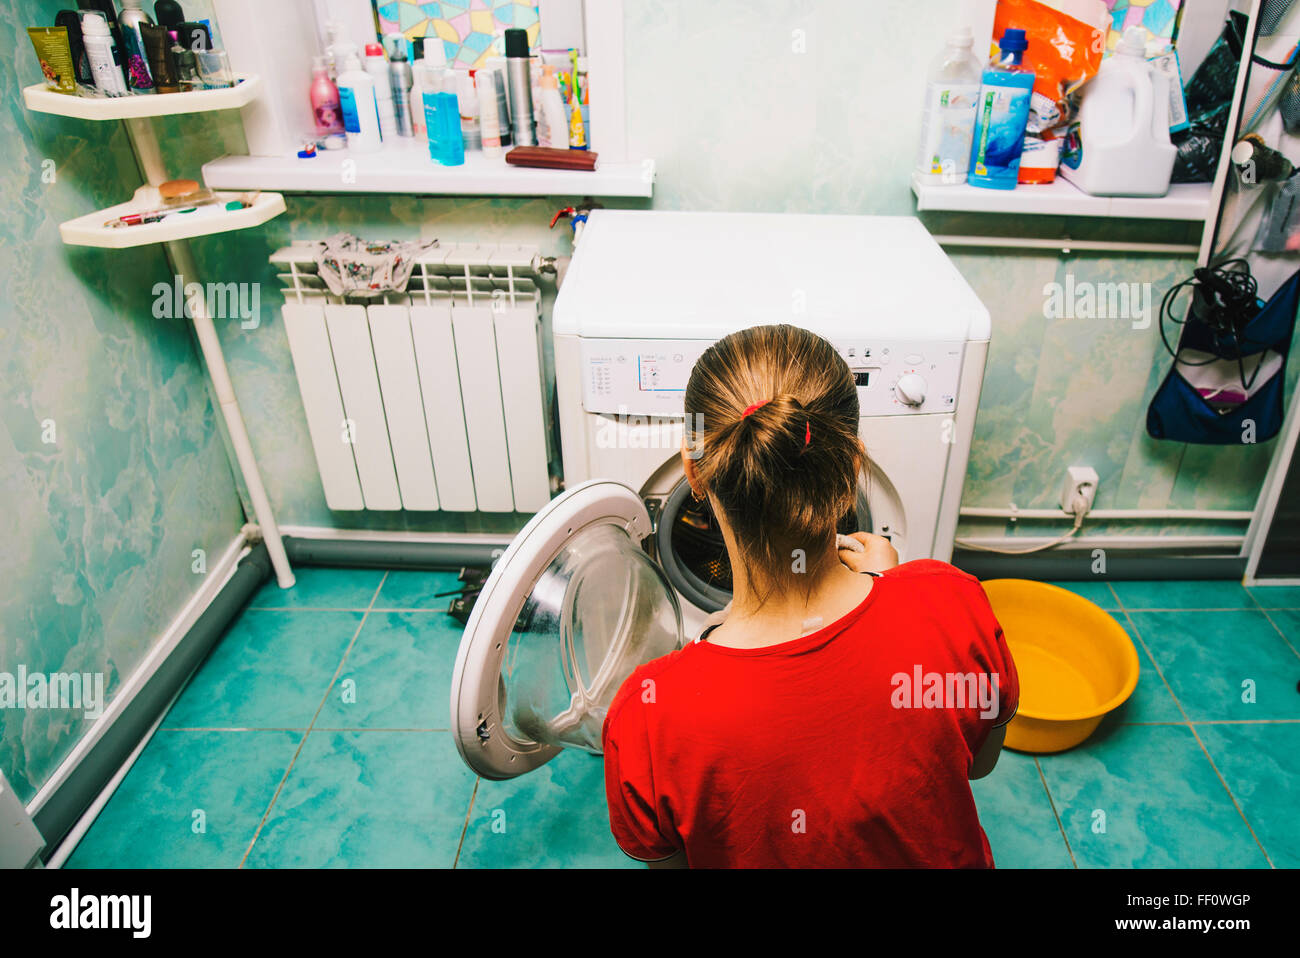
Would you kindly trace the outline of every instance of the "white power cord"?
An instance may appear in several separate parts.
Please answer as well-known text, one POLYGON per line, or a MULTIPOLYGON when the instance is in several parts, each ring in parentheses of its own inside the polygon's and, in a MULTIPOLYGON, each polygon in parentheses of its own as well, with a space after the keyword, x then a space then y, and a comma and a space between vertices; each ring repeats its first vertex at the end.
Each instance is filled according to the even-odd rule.
POLYGON ((969 550, 1010 555, 1022 555, 1035 553, 1055 547, 1075 536, 1081 528, 1088 509, 1088 502, 1083 496, 1076 496, 1072 502, 1072 512, 1075 522, 1070 530, 1053 540, 1036 546, 1022 549, 1008 549, 982 545, 963 539, 954 539, 955 543, 969 550))

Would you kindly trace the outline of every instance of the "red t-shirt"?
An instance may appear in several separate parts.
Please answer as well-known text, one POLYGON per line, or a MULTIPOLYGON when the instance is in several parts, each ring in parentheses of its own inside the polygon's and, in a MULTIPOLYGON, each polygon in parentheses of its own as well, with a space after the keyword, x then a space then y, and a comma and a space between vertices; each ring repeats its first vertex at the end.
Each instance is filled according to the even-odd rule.
POLYGON ((992 728, 1013 716, 1018 698, 1018 675, 980 582, 944 562, 918 559, 878 576, 868 597, 850 614, 811 634, 762 649, 733 649, 700 640, 637 669, 619 689, 604 724, 605 775, 612 832, 621 848, 636 860, 660 860, 684 848, 691 867, 993 866, 992 854, 980 824, 968 780, 972 760, 992 728))

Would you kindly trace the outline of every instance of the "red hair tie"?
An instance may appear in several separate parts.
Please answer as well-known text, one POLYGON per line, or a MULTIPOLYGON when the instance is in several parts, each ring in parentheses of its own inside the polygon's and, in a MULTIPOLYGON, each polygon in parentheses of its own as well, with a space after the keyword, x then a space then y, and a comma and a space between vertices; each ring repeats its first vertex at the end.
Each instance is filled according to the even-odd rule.
POLYGON ((742 419, 747 417, 761 407, 772 400, 763 400, 747 406, 742 414, 742 419))
POLYGON ((805 447, 809 446, 811 437, 810 424, 809 422, 806 422, 805 435, 805 447))

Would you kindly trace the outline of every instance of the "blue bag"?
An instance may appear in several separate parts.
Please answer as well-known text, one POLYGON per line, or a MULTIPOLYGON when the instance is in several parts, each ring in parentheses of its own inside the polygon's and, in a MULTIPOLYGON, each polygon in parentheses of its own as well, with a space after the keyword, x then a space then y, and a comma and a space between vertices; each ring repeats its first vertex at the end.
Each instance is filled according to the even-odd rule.
POLYGON ((1185 285, 1193 286, 1195 299, 1186 316, 1176 352, 1163 341, 1176 360, 1148 406, 1147 431, 1154 438, 1188 443, 1232 445, 1270 440, 1281 431, 1284 413, 1285 368, 1300 302, 1300 270, 1293 274, 1266 303, 1254 298, 1254 282, 1247 272, 1224 272, 1225 264, 1214 270, 1196 270, 1196 278, 1179 284, 1167 293, 1161 307, 1161 335, 1164 340, 1164 318, 1174 295, 1185 285), (1249 299, 1234 301, 1221 282, 1227 276, 1249 299))

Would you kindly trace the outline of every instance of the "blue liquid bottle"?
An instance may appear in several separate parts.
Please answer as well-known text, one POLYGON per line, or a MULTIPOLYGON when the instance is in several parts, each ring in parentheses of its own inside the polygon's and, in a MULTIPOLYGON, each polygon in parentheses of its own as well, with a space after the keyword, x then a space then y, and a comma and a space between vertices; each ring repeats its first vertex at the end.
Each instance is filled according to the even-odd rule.
POLYGON ((972 186, 1008 190, 1015 189, 1029 112, 1031 92, 1035 77, 1035 73, 1022 65, 1023 52, 1028 48, 1025 32, 1020 29, 1008 28, 999 42, 1000 54, 984 69, 978 102, 968 181, 972 186))
POLYGON ((441 92, 426 92, 423 97, 430 154, 434 161, 446 166, 464 165, 464 145, 457 97, 453 93, 441 92))

